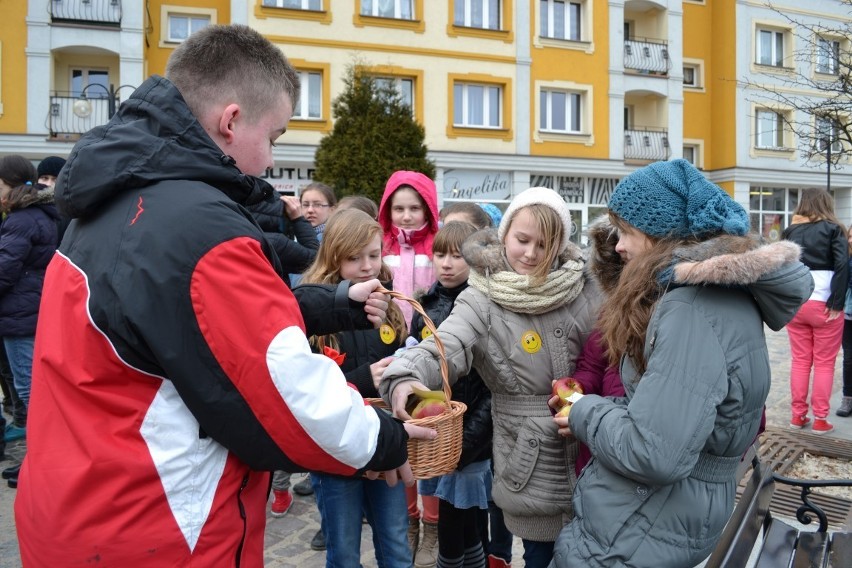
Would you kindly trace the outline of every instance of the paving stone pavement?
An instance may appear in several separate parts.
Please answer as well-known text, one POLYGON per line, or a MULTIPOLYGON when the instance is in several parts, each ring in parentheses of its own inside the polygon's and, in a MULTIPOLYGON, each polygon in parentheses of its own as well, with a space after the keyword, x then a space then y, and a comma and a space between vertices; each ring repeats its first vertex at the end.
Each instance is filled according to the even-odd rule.
MULTIPOLYGON (((310 550, 310 541, 319 527, 319 515, 312 497, 295 496, 294 504, 288 514, 281 518, 268 517, 267 522, 265 553, 265 565, 271 568, 322 568, 325 564, 325 553, 310 550)), ((785 427, 790 417, 789 371, 790 363, 786 331, 774 332, 767 329, 767 341, 773 373, 772 385, 767 402, 767 423, 772 426, 785 427)), ((15 492, 4 483, 0 488, 0 568, 17 568, 21 566, 12 510, 15 492)), ((835 426, 835 431, 827 435, 852 441, 852 418, 840 418, 833 415, 840 402, 841 376, 839 355, 835 373, 835 382, 831 404, 832 414, 830 420, 835 426)), ((369 525, 363 525, 362 546, 362 563, 365 568, 376 567, 369 525)), ((16 442, 7 447, 7 460, 0 463, 0 467, 4 468, 18 462, 24 453, 24 444, 16 442)), ((513 566, 519 568, 523 566, 521 541, 516 538, 513 550, 513 566)), ((294 475, 293 482, 299 481, 300 477, 294 475)))

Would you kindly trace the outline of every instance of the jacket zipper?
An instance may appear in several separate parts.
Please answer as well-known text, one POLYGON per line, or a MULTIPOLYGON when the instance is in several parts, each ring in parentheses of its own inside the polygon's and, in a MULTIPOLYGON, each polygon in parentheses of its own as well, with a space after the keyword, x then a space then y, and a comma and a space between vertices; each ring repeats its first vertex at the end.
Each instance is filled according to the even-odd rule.
POLYGON ((239 510, 241 518, 243 521, 243 528, 242 535, 236 552, 235 567, 239 568, 241 564, 241 556, 246 537, 247 529, 246 514, 244 504, 242 500, 242 493, 247 485, 249 478, 249 474, 246 474, 243 478, 237 497, 239 510))

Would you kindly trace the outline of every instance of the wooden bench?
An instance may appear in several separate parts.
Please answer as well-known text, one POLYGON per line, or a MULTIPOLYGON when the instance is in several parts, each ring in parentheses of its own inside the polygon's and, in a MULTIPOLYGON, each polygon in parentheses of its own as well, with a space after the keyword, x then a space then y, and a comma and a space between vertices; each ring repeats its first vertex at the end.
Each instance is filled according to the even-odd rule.
MULTIPOLYGON (((753 552, 760 536, 764 535, 755 566, 759 568, 801 568, 805 567, 824 568, 852 568, 852 533, 843 531, 828 533, 828 520, 823 510, 809 498, 814 487, 843 486, 852 487, 852 480, 802 480, 787 478, 776 474, 762 462, 752 448, 750 452, 752 471, 739 500, 716 548, 705 564, 705 568, 744 568, 753 552), (816 517, 820 526, 814 531, 800 530, 781 520, 773 517, 770 511, 770 504, 777 483, 800 487, 802 504, 794 513, 800 524, 809 525, 816 517)), ((748 457, 744 462, 747 470, 748 457)))

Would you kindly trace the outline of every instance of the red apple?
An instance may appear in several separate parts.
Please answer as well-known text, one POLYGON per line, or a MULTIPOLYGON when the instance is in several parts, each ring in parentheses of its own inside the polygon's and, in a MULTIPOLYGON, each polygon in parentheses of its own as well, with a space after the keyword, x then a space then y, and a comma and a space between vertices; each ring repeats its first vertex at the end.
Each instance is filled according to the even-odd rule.
POLYGON ((570 413, 571 409, 573 405, 569 403, 567 404, 566 404, 557 412, 555 416, 558 417, 568 417, 570 413))
POLYGON ((566 400, 573 394, 575 393, 583 394, 583 389, 580 383, 571 377, 564 377, 557 380, 553 385, 552 395, 560 398, 559 404, 562 406, 566 404, 566 400))
POLYGON ((442 401, 431 399, 426 399, 419 402, 410 413, 411 417, 415 419, 426 418, 432 416, 437 416, 443 413, 446 409, 446 404, 442 401))

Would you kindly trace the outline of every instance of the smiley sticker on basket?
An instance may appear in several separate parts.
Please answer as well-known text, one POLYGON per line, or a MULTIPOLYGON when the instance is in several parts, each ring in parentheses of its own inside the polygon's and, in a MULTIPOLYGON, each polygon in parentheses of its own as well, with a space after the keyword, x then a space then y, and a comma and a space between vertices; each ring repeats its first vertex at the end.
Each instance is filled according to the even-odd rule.
POLYGON ((532 330, 528 330, 521 335, 521 348, 528 353, 533 354, 539 351, 542 346, 541 338, 538 333, 532 330))

